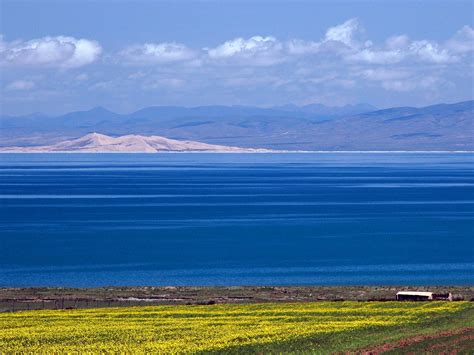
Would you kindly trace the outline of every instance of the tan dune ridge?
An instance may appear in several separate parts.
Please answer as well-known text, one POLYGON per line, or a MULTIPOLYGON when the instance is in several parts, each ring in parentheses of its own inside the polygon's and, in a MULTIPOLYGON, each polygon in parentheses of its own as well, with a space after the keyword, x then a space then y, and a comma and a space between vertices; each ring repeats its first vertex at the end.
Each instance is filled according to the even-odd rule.
POLYGON ((266 152, 271 151, 266 149, 243 148, 231 146, 216 145, 187 140, 176 140, 158 136, 126 135, 114 137, 98 133, 91 133, 76 139, 62 141, 58 143, 50 145, 21 147, 1 147, 0 151, 5 152, 90 152, 94 153, 109 152, 147 153, 166 152, 266 152))

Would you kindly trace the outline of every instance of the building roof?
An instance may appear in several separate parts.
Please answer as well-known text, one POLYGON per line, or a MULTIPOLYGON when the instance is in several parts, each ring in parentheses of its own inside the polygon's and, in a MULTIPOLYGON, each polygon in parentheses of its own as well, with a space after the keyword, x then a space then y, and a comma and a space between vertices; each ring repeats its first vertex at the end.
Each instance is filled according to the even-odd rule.
POLYGON ((396 293, 398 294, 396 295, 402 295, 419 296, 428 296, 428 297, 433 295, 433 292, 429 292, 413 291, 401 291, 396 293))

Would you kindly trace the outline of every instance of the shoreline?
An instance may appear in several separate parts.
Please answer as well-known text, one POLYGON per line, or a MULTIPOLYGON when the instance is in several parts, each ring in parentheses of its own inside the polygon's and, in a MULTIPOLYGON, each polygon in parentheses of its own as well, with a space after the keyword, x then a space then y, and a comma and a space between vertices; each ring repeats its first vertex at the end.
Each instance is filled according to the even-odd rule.
POLYGON ((397 291, 428 291, 438 293, 452 293, 455 300, 474 301, 474 286, 234 286, 230 287, 222 286, 209 287, 201 286, 142 286, 138 287, 113 287, 79 288, 46 287, 16 288, 0 287, 0 312, 24 310, 93 308, 135 306, 168 305, 196 305, 256 303, 281 303, 332 301, 394 301, 397 291))
POLYGON ((6 150, 4 151, 0 150, 0 154, 145 154, 149 155, 162 154, 473 154, 474 150, 457 150, 453 151, 449 150, 394 150, 387 151, 381 150, 339 150, 335 151, 329 150, 317 150, 313 151, 301 150, 269 150, 263 151, 265 148, 251 148, 257 151, 175 151, 159 151, 155 152, 127 151, 28 151, 6 150), (257 150, 262 149, 262 151, 257 150))

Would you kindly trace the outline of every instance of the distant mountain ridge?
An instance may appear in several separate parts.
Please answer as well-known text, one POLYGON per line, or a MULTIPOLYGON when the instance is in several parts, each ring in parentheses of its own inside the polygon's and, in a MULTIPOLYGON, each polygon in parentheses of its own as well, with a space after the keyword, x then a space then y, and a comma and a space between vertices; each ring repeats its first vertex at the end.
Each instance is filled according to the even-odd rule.
POLYGON ((20 117, 2 116, 0 122, 1 146, 24 146, 52 145, 65 140, 75 139, 93 132, 99 132, 113 137, 126 135, 159 136, 181 141, 187 140, 216 145, 283 150, 473 150, 474 100, 452 104, 441 104, 418 108, 414 107, 400 107, 377 110, 366 104, 338 107, 331 107, 315 104, 300 107, 289 105, 271 108, 264 108, 241 106, 205 106, 192 108, 168 106, 148 107, 129 114, 118 114, 101 107, 86 111, 72 112, 64 115, 53 117, 37 114, 20 117))
POLYGON ((76 139, 63 141, 52 145, 31 147, 8 147, 0 148, 0 151, 9 152, 127 152, 144 153, 167 152, 230 152, 258 152, 263 150, 215 145, 191 141, 179 141, 157 136, 151 136, 129 135, 116 137, 112 137, 97 133, 92 133, 76 139))
POLYGON ((271 116, 280 114, 284 112, 296 115, 300 115, 304 113, 312 116, 313 118, 318 116, 333 117, 350 114, 357 114, 376 110, 377 108, 369 104, 361 103, 361 104, 338 106, 328 106, 320 104, 311 104, 299 106, 293 104, 266 108, 236 105, 231 106, 219 105, 189 107, 173 106, 152 106, 140 109, 131 113, 125 114, 116 113, 101 106, 97 106, 89 110, 72 112, 57 116, 46 115, 39 112, 26 115, 14 116, 3 116, 10 118, 42 118, 46 117, 50 118, 54 117, 59 118, 81 118, 93 116, 100 116, 108 118, 115 117, 140 117, 145 118, 150 116, 159 115, 162 117, 174 117, 178 116, 185 117, 193 117, 197 115, 205 115, 209 117, 220 117, 224 115, 241 116, 258 115, 271 116))

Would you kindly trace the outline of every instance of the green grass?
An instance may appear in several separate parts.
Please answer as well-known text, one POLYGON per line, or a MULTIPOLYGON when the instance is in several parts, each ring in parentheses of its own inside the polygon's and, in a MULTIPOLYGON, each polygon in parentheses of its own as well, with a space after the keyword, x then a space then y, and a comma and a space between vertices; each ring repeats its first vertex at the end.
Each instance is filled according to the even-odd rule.
MULTIPOLYGON (((385 327, 362 328, 357 330, 299 338, 291 341, 261 345, 256 344, 225 349, 229 353, 281 353, 315 353, 320 354, 354 352, 387 343, 392 343, 418 335, 426 335, 468 327, 474 328, 474 304, 466 303, 458 312, 442 314, 435 314, 414 324, 403 324, 385 327)), ((386 354, 393 354, 418 353, 428 345, 437 341, 433 340, 424 342, 420 345, 415 344, 402 350, 392 350, 386 354)), ((464 350, 470 354, 474 353, 474 346, 472 342, 467 341, 462 344, 464 350)), ((421 303, 425 307, 429 307, 429 303, 421 303)))

